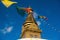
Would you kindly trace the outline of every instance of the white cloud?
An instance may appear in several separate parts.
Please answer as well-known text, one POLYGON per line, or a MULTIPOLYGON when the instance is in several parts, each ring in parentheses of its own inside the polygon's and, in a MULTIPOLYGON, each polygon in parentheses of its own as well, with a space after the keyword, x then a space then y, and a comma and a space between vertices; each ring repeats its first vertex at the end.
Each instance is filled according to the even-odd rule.
POLYGON ((38 14, 35 12, 33 12, 33 14, 34 18, 38 18, 38 14))
POLYGON ((41 22, 39 21, 37 21, 38 26, 41 25, 41 22))
POLYGON ((0 30, 3 34, 10 33, 12 31, 13 27, 11 26, 7 27, 3 28, 5 29, 0 30))
POLYGON ((9 27, 5 30, 7 30, 7 32, 11 32, 13 28, 14 27, 9 27))

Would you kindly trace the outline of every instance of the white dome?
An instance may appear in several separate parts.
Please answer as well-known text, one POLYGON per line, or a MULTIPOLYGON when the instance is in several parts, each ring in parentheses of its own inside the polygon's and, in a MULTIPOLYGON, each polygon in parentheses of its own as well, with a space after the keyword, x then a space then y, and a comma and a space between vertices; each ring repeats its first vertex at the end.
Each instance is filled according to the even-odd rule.
POLYGON ((46 40, 48 39, 44 39, 34 38, 23 38, 21 39, 17 39, 20 40, 46 40))

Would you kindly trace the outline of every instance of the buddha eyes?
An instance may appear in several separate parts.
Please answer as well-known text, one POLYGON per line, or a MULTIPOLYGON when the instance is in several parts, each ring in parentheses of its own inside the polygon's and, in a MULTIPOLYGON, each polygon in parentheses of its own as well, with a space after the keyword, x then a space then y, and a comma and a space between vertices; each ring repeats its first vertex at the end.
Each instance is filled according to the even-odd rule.
POLYGON ((30 34, 31 37, 33 38, 37 38, 37 35, 30 34))

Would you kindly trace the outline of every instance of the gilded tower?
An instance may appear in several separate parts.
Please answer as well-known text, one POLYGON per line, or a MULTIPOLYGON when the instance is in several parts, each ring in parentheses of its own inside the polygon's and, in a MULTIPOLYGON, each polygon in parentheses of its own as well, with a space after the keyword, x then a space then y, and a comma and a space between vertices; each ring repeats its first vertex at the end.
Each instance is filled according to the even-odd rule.
POLYGON ((32 14, 33 13, 29 13, 22 27, 22 31, 21 38, 41 38, 41 31, 38 26, 32 14))

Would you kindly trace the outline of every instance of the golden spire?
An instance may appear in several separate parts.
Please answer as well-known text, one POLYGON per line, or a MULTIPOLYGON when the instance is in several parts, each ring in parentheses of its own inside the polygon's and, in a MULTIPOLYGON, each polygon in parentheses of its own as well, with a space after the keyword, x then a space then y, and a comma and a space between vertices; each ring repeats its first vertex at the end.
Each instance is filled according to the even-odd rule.
POLYGON ((33 29, 38 30, 40 30, 37 23, 36 22, 34 18, 32 13, 29 13, 23 25, 24 27, 28 29, 32 29, 33 31, 33 29), (32 25, 33 25, 33 26, 32 27, 32 25))
MULTIPOLYGON (((22 30, 21 38, 23 38, 26 31, 27 32, 28 31, 33 33, 34 35, 34 32, 38 34, 39 35, 40 35, 41 31, 38 26, 34 18, 32 13, 29 13, 23 25, 22 30)), ((39 38, 41 36, 37 37, 39 38)), ((29 38, 28 36, 27 38, 29 38)))
POLYGON ((26 11, 28 12, 28 15, 23 25, 23 27, 22 27, 22 34, 21 34, 21 38, 24 38, 25 37, 25 38, 31 38, 30 32, 31 34, 34 35, 32 38, 35 37, 35 35, 37 35, 37 38, 41 38, 41 35, 40 35, 41 31, 38 26, 33 16, 33 12, 32 11, 30 12, 30 9, 32 10, 31 8, 30 9, 28 8, 26 11), (28 36, 29 34, 30 36, 28 36), (28 33, 26 34, 26 33, 28 33), (25 36, 26 35, 26 36, 25 36))
POLYGON ((34 18, 32 13, 29 13, 26 19, 25 23, 33 23, 37 24, 34 18))

